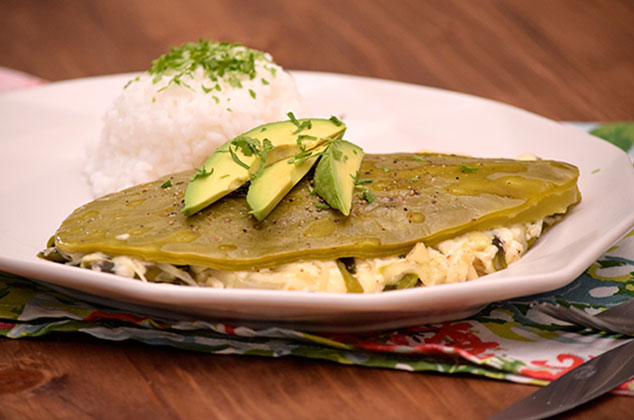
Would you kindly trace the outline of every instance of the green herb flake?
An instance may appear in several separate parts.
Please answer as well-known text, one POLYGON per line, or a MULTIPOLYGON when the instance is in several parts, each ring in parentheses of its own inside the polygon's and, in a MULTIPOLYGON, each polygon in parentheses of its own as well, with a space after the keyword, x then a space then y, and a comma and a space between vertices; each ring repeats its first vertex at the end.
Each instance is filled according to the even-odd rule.
POLYGON ((297 140, 299 145, 303 140, 315 140, 319 139, 315 136, 309 135, 299 135, 297 140))
POLYGON ((374 201, 374 197, 373 196, 369 190, 365 189, 360 196, 360 198, 364 200, 369 204, 373 202, 374 201))
MULTIPOLYGON (((242 135, 231 141, 231 145, 241 150, 243 155, 248 157, 254 155, 260 158, 260 165, 257 171, 251 175, 251 179, 254 179, 260 176, 266 166, 267 156, 268 152, 273 149, 273 145, 269 139, 265 138, 261 141, 259 139, 248 136, 242 135)), ((231 146, 229 150, 234 161, 245 169, 249 170, 250 166, 245 163, 241 160, 239 158, 231 146)))
POLYGON ((256 99, 256 92, 254 90, 250 89, 248 90, 250 95, 253 99, 256 99))
POLYGON ((220 99, 215 95, 212 95, 212 97, 214 100, 216 104, 219 104, 220 103, 220 99))
POLYGON ((226 178, 230 176, 230 174, 227 174, 223 175, 219 178, 222 179, 226 178))
POLYGON ((426 158, 422 156, 416 155, 412 156, 412 159, 423 162, 428 162, 430 161, 426 158))
POLYGON ((319 208, 320 209, 330 209, 330 206, 326 204, 320 202, 316 202, 318 203, 315 203, 315 207, 319 208))
POLYGON ((461 164, 460 167, 462 172, 465 173, 472 173, 477 171, 479 167, 475 167, 469 166, 465 164, 461 164))
POLYGON ((195 173, 191 179, 191 181, 193 181, 200 178, 205 178, 209 176, 214 172, 214 167, 209 170, 207 170, 204 166, 200 168, 195 168, 195 173))
POLYGON ((389 168, 377 165, 376 166, 377 169, 381 169, 384 173, 389 173, 390 171, 390 169, 389 168))
POLYGON ((312 124, 311 120, 306 120, 302 122, 298 127, 292 134, 297 134, 304 130, 305 129, 310 129, 312 128, 312 124))
POLYGON ((262 85, 266 85, 264 86, 271 84, 264 78, 262 78, 261 81, 262 85))
POLYGON ((293 113, 294 112, 288 112, 287 115, 288 116, 290 121, 297 127, 301 126, 300 125, 299 121, 297 119, 293 113))
POLYGON ((412 182, 418 182, 420 180, 420 176, 416 175, 418 176, 410 177, 412 178, 407 178, 407 181, 412 182))
POLYGON ((228 147, 229 151, 234 162, 245 169, 249 170, 250 168, 250 166, 243 162, 237 155, 233 149, 234 148, 228 147))
POLYGON ((350 175, 353 179, 354 183, 354 185, 364 185, 372 183, 372 180, 361 180, 359 171, 357 171, 355 175, 350 174, 350 175))
POLYGON ((340 119, 335 116, 332 116, 328 119, 335 124, 336 126, 340 126, 344 124, 343 123, 340 119))
POLYGON ((243 87, 241 82, 240 81, 237 77, 232 77, 228 79, 228 82, 231 87, 237 88, 241 88, 243 87))
POLYGON ((138 76, 133 79, 129 81, 124 85, 123 89, 128 89, 126 88, 134 82, 138 82, 140 79, 140 77, 138 76))
POLYGON ((165 189, 171 187, 172 187, 172 183, 169 179, 163 183, 160 187, 161 189, 165 189))
POLYGON ((600 168, 598 168, 596 169, 591 172, 592 174, 596 174, 596 173, 600 172, 600 168))
POLYGON ((201 86, 202 90, 207 94, 211 92, 214 89, 212 88, 207 88, 206 86, 202 85, 201 86))

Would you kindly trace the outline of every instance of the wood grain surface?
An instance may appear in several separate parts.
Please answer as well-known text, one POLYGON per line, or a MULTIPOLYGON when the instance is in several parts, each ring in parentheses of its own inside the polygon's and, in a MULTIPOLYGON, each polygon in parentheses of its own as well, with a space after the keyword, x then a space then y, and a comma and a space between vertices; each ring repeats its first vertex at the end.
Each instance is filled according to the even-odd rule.
MULTIPOLYGON (((200 38, 233 41, 270 52, 278 63, 287 68, 344 73, 397 80, 465 92, 512 104, 554 119, 584 121, 634 120, 634 0, 524 0, 505 1, 437 0, 317 1, 269 0, 184 1, 150 0, 68 1, 0 0, 0 64, 52 81, 146 69, 152 60, 171 46, 200 38)), ((87 419, 232 419, 251 418, 484 419, 537 389, 533 387, 473 377, 389 371, 294 358, 271 359, 241 356, 215 356, 127 342, 106 342, 74 334, 23 340, 0 339, 0 419, 60 418, 87 419)), ((634 399, 610 395, 560 418, 591 419, 625 418, 634 411, 634 399)))

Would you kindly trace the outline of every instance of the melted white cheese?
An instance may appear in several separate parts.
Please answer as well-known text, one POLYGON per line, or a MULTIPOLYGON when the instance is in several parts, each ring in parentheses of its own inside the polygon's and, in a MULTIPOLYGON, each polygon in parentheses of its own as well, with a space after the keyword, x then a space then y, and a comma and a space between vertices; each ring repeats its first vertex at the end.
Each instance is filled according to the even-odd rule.
MULTIPOLYGON (((430 247, 418 242, 406 256, 368 259, 355 258, 355 276, 366 293, 380 292, 396 284, 408 273, 416 273, 424 286, 468 281, 496 271, 494 259, 499 250, 493 241, 496 237, 503 248, 504 265, 509 265, 517 261, 527 250, 532 242, 541 235, 545 220, 540 220, 534 223, 517 224, 507 228, 499 228, 488 231, 468 233, 430 247)), ((119 257, 109 258, 100 252, 79 257, 81 266, 104 272, 103 264, 97 263, 107 261, 113 263, 111 270, 116 274, 145 281, 151 269, 158 269, 158 273, 150 281, 171 282, 181 281, 187 284, 221 288, 246 288, 332 292, 347 292, 343 276, 334 260, 315 260, 290 263, 271 268, 248 271, 224 271, 202 266, 191 266, 188 272, 165 263, 156 264, 129 257, 119 257)), ((548 217, 546 223, 552 222, 548 217)))

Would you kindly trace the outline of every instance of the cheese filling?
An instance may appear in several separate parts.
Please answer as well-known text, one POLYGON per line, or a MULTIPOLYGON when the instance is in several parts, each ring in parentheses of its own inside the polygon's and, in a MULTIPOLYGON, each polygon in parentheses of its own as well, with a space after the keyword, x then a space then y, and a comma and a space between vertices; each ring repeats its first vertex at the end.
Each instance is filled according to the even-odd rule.
MULTIPOLYGON (((432 246, 426 246, 421 242, 416 244, 407 255, 379 258, 348 258, 349 273, 360 283, 364 293, 372 293, 416 285, 430 286, 440 284, 469 281, 504 268, 518 260, 541 234, 544 229, 556 221, 556 217, 549 217, 536 222, 519 224, 485 231, 470 232, 432 246), (405 278, 415 281, 404 284, 405 278)), ((109 272, 126 277, 145 281, 173 283, 220 288, 240 288, 332 292, 348 292, 343 273, 335 260, 317 260, 293 262, 270 268, 248 271, 225 271, 198 265, 180 266, 164 263, 155 263, 128 256, 109 256, 98 252, 81 255, 70 255, 68 264, 75 265, 97 271, 109 272)), ((52 252, 53 247, 44 252, 52 252)))

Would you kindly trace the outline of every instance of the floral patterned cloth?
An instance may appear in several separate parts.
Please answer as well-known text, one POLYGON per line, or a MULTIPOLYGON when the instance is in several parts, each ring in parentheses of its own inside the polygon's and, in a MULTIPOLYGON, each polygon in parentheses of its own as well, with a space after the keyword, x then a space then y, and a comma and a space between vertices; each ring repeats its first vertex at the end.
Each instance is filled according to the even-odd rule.
MULTIPOLYGON (((0 335, 11 338, 34 337, 53 332, 83 332, 102 339, 113 340, 133 339, 152 345, 165 345, 210 353, 255 355, 276 357, 290 355, 329 360, 340 363, 414 371, 432 371, 448 373, 467 373, 516 382, 543 385, 585 361, 623 343, 630 338, 619 335, 593 332, 555 320, 531 308, 532 302, 550 302, 568 306, 573 305, 593 313, 615 305, 634 296, 634 231, 612 248, 582 275, 568 286, 553 292, 494 303, 470 319, 365 335, 333 334, 312 334, 280 328, 253 329, 241 326, 201 321, 184 321, 161 317, 149 317, 131 312, 100 307, 50 289, 44 285, 6 273, 0 273, 0 335)), ((634 380, 620 386, 619 392, 634 396, 634 380)))
MULTIPOLYGON (((623 343, 632 337, 594 332, 558 321, 533 309, 530 305, 535 302, 550 302, 566 306, 573 305, 593 314, 634 297, 634 230, 588 268, 586 272, 566 287, 553 292, 493 303, 473 317, 463 320, 383 332, 379 334, 311 334, 300 331, 278 328, 253 329, 242 326, 202 321, 186 321, 175 319, 168 314, 148 317, 137 313, 98 306, 51 289, 45 285, 7 273, 0 272, 0 335, 10 338, 35 337, 52 332, 82 332, 106 340, 136 340, 152 345, 164 345, 216 354, 255 355, 277 357, 289 355, 328 360, 338 363, 414 371, 431 371, 447 373, 466 373, 515 382, 544 385, 583 362, 623 343)), ((598 136, 608 139, 631 154, 634 124, 582 126, 598 136)), ((634 379, 620 386, 616 392, 634 396, 634 379)))

